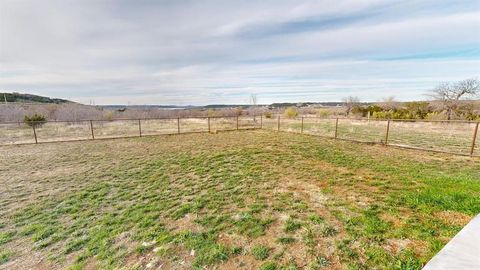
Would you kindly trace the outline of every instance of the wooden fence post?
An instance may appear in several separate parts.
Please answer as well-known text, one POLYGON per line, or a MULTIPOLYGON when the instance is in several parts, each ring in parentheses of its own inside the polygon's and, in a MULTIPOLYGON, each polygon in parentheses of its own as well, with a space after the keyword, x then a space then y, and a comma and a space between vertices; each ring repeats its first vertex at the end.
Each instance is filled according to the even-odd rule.
POLYGON ((140 137, 142 137, 141 121, 139 118, 138 120, 139 134, 140 137))
POLYGON ((385 137, 385 143, 383 144, 388 145, 389 132, 390 126, 390 120, 388 120, 387 123, 387 125, 385 137))
POLYGON ((34 122, 33 121, 32 126, 34 135, 35 143, 36 144, 38 144, 37 136, 36 132, 36 128, 35 127, 36 123, 34 122))
POLYGON ((91 133, 92 139, 93 141, 95 139, 93 125, 92 120, 89 120, 90 124, 91 133))
POLYGON ((178 116, 177 121, 177 133, 180 134, 180 119, 178 116))
POLYGON ((260 118, 260 129, 264 128, 263 127, 263 115, 261 115, 260 118))
POLYGON ((473 156, 474 151, 475 147, 476 141, 477 136, 480 122, 477 122, 475 126, 473 136, 471 148, 470 152, 470 156, 473 156))
POLYGON ((277 131, 280 131, 280 116, 278 116, 277 129, 277 131))
POLYGON ((239 117, 237 114, 236 119, 236 129, 239 130, 239 117))
POLYGON ((206 118, 208 119, 208 132, 210 133, 211 130, 210 125, 210 117, 206 118))
POLYGON ((304 118, 302 115, 301 120, 301 133, 303 133, 304 125, 304 118))
POLYGON ((338 133, 338 122, 339 120, 340 119, 336 118, 335 128, 335 132, 334 137, 336 140, 338 133))

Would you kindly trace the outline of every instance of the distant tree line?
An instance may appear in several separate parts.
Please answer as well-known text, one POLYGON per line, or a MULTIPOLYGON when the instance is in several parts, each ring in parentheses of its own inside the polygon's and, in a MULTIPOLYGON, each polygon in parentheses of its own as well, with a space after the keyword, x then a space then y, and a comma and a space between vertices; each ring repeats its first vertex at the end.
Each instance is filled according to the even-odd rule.
POLYGON ((72 102, 64 99, 52 98, 41 96, 29 94, 22 94, 20 93, 14 92, 12 93, 0 93, 0 102, 7 103, 11 102, 26 103, 49 103, 58 104, 72 102))
POLYGON ((480 101, 474 99, 480 96, 480 81, 477 79, 468 79, 453 83, 442 83, 430 92, 429 95, 433 100, 429 101, 397 102, 391 97, 377 104, 368 105, 362 105, 357 97, 349 97, 344 99, 344 103, 345 111, 347 116, 354 116, 369 117, 377 119, 425 119, 438 120, 442 119, 447 120, 457 119, 470 120, 480 120, 480 101))

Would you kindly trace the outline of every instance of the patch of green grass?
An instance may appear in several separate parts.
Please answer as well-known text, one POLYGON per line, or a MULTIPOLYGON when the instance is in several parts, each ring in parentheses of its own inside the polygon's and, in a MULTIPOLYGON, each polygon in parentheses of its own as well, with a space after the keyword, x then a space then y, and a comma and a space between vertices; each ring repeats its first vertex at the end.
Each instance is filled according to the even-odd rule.
POLYGON ((203 233, 195 233, 190 231, 181 233, 175 237, 174 242, 182 244, 190 250, 193 250, 197 253, 193 262, 193 266, 200 266, 209 265, 223 261, 227 260, 232 253, 233 255, 232 249, 223 245, 216 243, 214 235, 203 233))
POLYGON ((295 242, 295 238, 291 237, 287 237, 289 236, 285 237, 281 237, 277 239, 278 242, 282 244, 287 245, 292 243, 295 242))
POLYGON ((1 265, 7 262, 13 257, 14 253, 10 251, 6 250, 4 250, 0 249, 0 265, 1 265))
POLYGON ((0 232, 0 245, 2 245, 9 242, 13 239, 13 237, 15 234, 15 232, 11 231, 7 232, 0 232))
POLYGON ((294 261, 291 261, 286 264, 281 266, 280 269, 281 270, 296 270, 300 269, 296 264, 294 261))
POLYGON ((276 270, 277 268, 277 264, 273 262, 267 262, 263 264, 262 264, 259 269, 262 270, 276 270))
POLYGON ((251 253, 254 258, 258 260, 264 260, 267 258, 268 258, 270 250, 268 247, 261 245, 257 245, 252 248, 251 253))
POLYGON ((314 224, 322 224, 325 220, 324 218, 316 214, 313 214, 309 215, 308 219, 314 224))
POLYGON ((323 228, 322 232, 322 236, 326 237, 330 237, 336 235, 338 233, 337 229, 331 226, 327 226, 323 228))
POLYGON ((237 229, 239 233, 245 235, 249 237, 256 237, 261 236, 265 234, 265 230, 273 221, 273 219, 263 219, 255 217, 252 214, 246 213, 240 215, 239 219, 233 223, 237 229))
POLYGON ((302 227, 302 223, 292 218, 288 218, 285 222, 284 225, 283 230, 288 233, 294 232, 302 227))

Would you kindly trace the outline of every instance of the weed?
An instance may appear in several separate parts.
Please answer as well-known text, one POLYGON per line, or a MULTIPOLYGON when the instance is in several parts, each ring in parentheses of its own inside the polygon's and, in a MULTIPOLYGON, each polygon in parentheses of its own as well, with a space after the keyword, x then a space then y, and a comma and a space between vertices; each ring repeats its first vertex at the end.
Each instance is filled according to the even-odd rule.
POLYGON ((291 218, 290 218, 286 220, 284 225, 283 230, 288 233, 294 232, 300 228, 302 224, 299 222, 291 218))
POLYGON ((260 266, 260 270, 276 270, 277 268, 277 264, 273 262, 267 262, 265 263, 260 266))
POLYGON ((264 260, 267 258, 268 258, 270 250, 269 248, 261 245, 257 245, 252 248, 251 253, 254 258, 258 260, 264 260))
POLYGON ((4 250, 0 249, 0 265, 1 265, 9 261, 14 254, 13 252, 6 250, 4 250))
POLYGON ((291 237, 281 237, 277 239, 278 242, 285 245, 290 244, 294 242, 295 242, 295 238, 291 237))

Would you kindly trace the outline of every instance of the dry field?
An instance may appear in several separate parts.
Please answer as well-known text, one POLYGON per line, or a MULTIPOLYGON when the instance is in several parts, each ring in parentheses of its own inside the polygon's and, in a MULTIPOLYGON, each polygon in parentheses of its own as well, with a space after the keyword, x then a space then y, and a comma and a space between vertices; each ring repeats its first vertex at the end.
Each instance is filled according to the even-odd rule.
MULTIPOLYGON (((390 121, 388 143, 394 145, 449 152, 467 155, 470 154, 472 142, 476 124, 475 122, 438 122, 390 121)), ((367 142, 384 143, 386 138, 387 120, 370 120, 339 119, 337 133, 338 138, 352 140, 367 142)), ((310 117, 304 117, 303 132, 307 134, 335 137, 335 124, 336 119, 326 119, 310 117)), ((301 132, 301 118, 293 119, 281 118, 280 123, 280 131, 301 132)), ((269 129, 278 130, 278 119, 264 119, 264 127, 269 129)), ((475 155, 480 156, 480 130, 477 134, 477 145, 474 151, 475 155)))
POLYGON ((290 133, 255 130, 119 139, 0 147, 0 269, 303 269, 419 269, 480 210, 480 164, 478 159, 361 144, 290 133))

